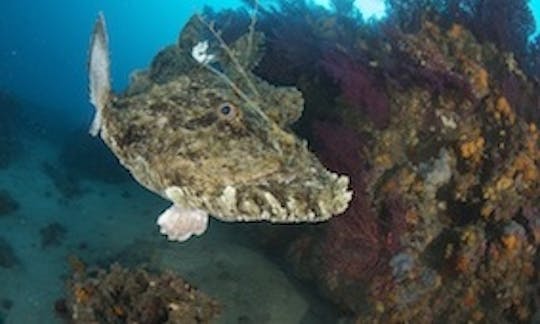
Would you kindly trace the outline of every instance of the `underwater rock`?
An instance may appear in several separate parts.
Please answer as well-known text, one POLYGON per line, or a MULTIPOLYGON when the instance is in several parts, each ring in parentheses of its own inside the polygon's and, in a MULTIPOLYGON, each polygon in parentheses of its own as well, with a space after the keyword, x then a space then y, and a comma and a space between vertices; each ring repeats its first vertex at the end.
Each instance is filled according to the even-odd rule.
POLYGON ((54 304, 60 314, 65 314, 66 308, 68 314, 66 322, 73 323, 203 323, 209 323, 216 319, 220 311, 219 304, 173 273, 152 274, 140 268, 126 269, 115 263, 108 269, 86 270, 82 268, 77 268, 67 285, 67 298, 54 304))
POLYGON ((13 248, 5 238, 1 237, 0 238, 0 267, 7 268, 11 268, 19 264, 20 262, 18 257, 17 257, 13 248))
MULTIPOLYGON (((513 225, 521 219, 521 210, 539 201, 540 195, 538 170, 540 162, 538 132, 535 123, 526 123, 502 94, 504 74, 514 73, 525 87, 539 87, 518 72, 511 72, 504 57, 488 46, 481 46, 462 27, 454 26, 445 32, 435 25, 426 22, 418 33, 406 38, 436 45, 444 61, 453 64, 452 73, 459 73, 469 87, 444 86, 435 92, 425 85, 424 89, 413 84, 410 88, 390 91, 393 112, 389 127, 372 133, 373 142, 368 148, 372 171, 362 177, 369 180, 368 191, 381 220, 381 206, 392 195, 400 196, 404 203, 403 217, 406 222, 406 230, 397 237, 402 251, 392 257, 406 253, 408 260, 414 260, 406 276, 386 275, 373 281, 368 299, 373 314, 359 316, 361 321, 379 320, 388 321, 437 321, 446 313, 445 320, 456 321, 524 321, 532 317, 530 283, 535 272, 538 243, 530 242, 524 233, 532 230, 530 222, 527 230, 513 225), (473 97, 483 97, 480 103, 473 97), (473 98, 467 91, 472 88, 473 98), (487 304, 480 301, 491 300, 487 304)), ((335 275, 339 278, 347 273, 342 270, 335 275)), ((325 286, 336 283, 328 280, 325 286)))
POLYGON ((493 0, 488 2, 476 0, 389 0, 387 3, 390 23, 409 33, 416 32, 421 28, 423 18, 429 17, 430 20, 439 21, 441 26, 450 26, 454 24, 460 24, 470 31, 481 43, 488 42, 493 43, 502 52, 513 52, 521 66, 526 66, 528 60, 535 58, 534 53, 528 53, 527 47, 529 38, 535 33, 535 20, 531 9, 527 0, 493 0))
POLYGON ((65 237, 67 231, 64 226, 57 222, 53 222, 44 227, 40 229, 41 243, 41 249, 47 248, 53 246, 57 246, 61 244, 65 237))
MULTIPOLYGON (((533 221, 522 227, 522 210, 538 203, 540 196, 540 152, 537 125, 523 119, 503 94, 504 75, 514 74, 523 89, 535 88, 537 99, 539 87, 514 66, 509 66, 505 56, 492 47, 480 45, 464 27, 455 25, 446 30, 430 22, 425 22, 417 33, 398 37, 397 41, 422 42, 425 46, 416 46, 415 52, 405 51, 416 58, 436 51, 440 61, 452 66, 451 70, 465 86, 455 86, 449 83, 436 88, 421 82, 395 88, 387 84, 392 110, 389 126, 382 130, 362 128, 352 118, 342 120, 346 126, 363 130, 356 135, 365 139, 365 157, 369 166, 362 172, 351 174, 353 184, 358 176, 366 182, 365 192, 377 226, 362 230, 348 235, 369 237, 376 235, 379 241, 388 244, 388 239, 398 243, 395 248, 381 251, 371 264, 371 269, 378 269, 380 260, 393 271, 377 271, 378 276, 372 277, 367 289, 360 293, 346 288, 350 281, 358 282, 348 269, 352 266, 348 262, 330 271, 319 263, 318 281, 333 298, 359 314, 358 321, 436 321, 444 319, 452 322, 469 321, 525 321, 532 316, 530 284, 538 270, 535 261, 539 244, 527 238, 526 232, 533 232, 533 221), (385 213, 386 207, 396 197, 400 205, 389 220, 385 213), (385 237, 376 229, 385 228, 400 229, 385 237), (398 262, 398 255, 400 260, 407 260, 406 275, 403 274, 403 262, 398 262), (394 219, 401 219, 399 225, 387 224, 394 219), (371 306, 371 311, 366 311, 366 304, 371 306)), ((356 208, 343 214, 342 225, 338 230, 332 230, 341 218, 330 222, 322 244, 313 244, 316 253, 326 250, 337 251, 353 246, 366 251, 362 244, 346 244, 328 237, 338 237, 350 227, 346 219, 356 208)), ((405 54, 398 48, 395 55, 405 54)), ((333 260, 328 255, 322 262, 333 260)), ((363 265, 364 259, 354 264, 363 265)))
POLYGON ((20 207, 18 202, 12 198, 8 191, 4 190, 0 190, 0 217, 7 215, 19 209, 19 207, 20 207))

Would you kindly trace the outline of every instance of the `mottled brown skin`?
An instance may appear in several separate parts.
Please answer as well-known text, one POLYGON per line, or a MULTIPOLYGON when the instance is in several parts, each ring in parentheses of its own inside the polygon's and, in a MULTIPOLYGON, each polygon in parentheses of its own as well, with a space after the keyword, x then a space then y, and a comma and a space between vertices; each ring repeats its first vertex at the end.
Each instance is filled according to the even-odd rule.
POLYGON ((352 194, 347 190, 348 178, 330 173, 306 147, 306 143, 287 130, 287 125, 295 121, 301 114, 303 103, 302 95, 297 89, 289 87, 275 87, 247 73, 258 94, 245 89, 246 80, 240 76, 230 77, 250 97, 248 102, 220 77, 192 59, 194 64, 165 82, 159 84, 147 78, 141 91, 131 91, 112 99, 103 113, 101 136, 124 165, 142 185, 179 205, 203 210, 224 221, 251 221, 264 220, 279 222, 321 221, 344 211, 352 194), (175 188, 173 196, 166 188, 175 188))

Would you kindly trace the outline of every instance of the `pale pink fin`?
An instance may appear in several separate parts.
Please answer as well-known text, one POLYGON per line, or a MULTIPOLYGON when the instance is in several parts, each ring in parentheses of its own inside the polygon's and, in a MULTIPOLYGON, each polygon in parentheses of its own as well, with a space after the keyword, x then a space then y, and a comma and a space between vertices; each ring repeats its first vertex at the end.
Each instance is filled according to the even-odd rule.
POLYGON ((160 232, 168 237, 169 240, 182 242, 187 240, 193 235, 201 235, 206 231, 208 224, 208 213, 201 210, 195 209, 184 208, 176 205, 172 205, 159 216, 156 223, 160 226, 160 232))

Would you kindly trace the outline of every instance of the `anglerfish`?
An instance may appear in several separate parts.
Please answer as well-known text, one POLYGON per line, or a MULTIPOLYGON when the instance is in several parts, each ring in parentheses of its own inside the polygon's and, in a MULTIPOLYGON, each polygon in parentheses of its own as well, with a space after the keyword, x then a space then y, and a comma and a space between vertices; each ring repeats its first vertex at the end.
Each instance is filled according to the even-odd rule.
POLYGON ((90 132, 93 136, 99 135, 121 163, 141 185, 171 202, 172 206, 159 215, 157 223, 170 240, 185 241, 194 234, 199 235, 206 231, 209 215, 226 222, 252 221, 266 221, 277 223, 322 222, 345 211, 352 196, 349 186, 349 177, 328 171, 308 148, 306 141, 297 137, 289 128, 300 116, 303 109, 303 96, 295 87, 275 86, 257 77, 252 70, 263 54, 264 35, 251 30, 236 40, 226 44, 211 24, 206 24, 202 17, 195 15, 186 24, 177 42, 158 53, 148 69, 134 73, 126 91, 116 95, 111 89, 108 38, 104 17, 100 14, 94 27, 91 43, 89 62, 89 80, 90 100, 96 109, 90 132))

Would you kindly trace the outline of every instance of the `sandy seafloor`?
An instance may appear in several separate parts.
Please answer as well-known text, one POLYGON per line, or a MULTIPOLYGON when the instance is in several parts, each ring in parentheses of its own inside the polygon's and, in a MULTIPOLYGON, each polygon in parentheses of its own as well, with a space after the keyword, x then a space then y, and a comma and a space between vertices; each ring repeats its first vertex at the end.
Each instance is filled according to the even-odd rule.
POLYGON ((54 301, 63 296, 66 278, 69 274, 68 256, 72 255, 80 258, 89 265, 118 261, 124 264, 150 263, 153 268, 173 270, 206 293, 220 301, 224 305, 219 323, 326 323, 335 321, 331 308, 291 276, 280 266, 255 249, 247 234, 249 227, 212 221, 206 234, 183 243, 168 242, 159 232, 155 222, 157 215, 167 207, 168 203, 137 184, 134 180, 113 184, 82 180, 83 195, 66 201, 56 190, 51 178, 42 172, 42 162, 56 162, 57 148, 51 141, 26 136, 23 142, 23 154, 6 169, 0 169, 0 183, 20 205, 19 210, 0 218, 1 236, 8 240, 20 260, 20 265, 10 268, 0 268, 0 298, 14 301, 11 309, 4 313, 4 323, 62 323, 54 312, 54 301), (68 230, 60 246, 41 247, 40 228, 57 221, 68 230))

